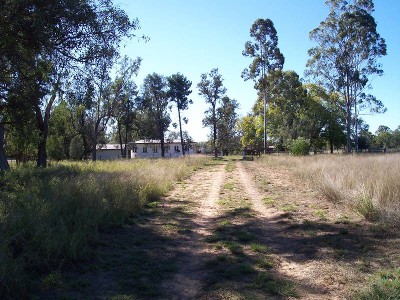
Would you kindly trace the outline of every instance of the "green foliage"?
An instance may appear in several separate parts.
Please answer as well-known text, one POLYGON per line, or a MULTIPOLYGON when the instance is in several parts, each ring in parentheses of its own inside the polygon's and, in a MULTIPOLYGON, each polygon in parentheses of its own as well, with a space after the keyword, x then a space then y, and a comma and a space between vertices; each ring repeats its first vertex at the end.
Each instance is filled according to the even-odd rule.
MULTIPOLYGON (((165 134, 171 122, 170 114, 168 109, 170 102, 168 95, 168 80, 163 76, 153 72, 145 77, 142 89, 143 91, 141 101, 141 108, 147 113, 148 119, 145 120, 149 123, 141 124, 141 125, 154 130, 151 137, 147 138, 156 138, 161 141, 161 156, 164 157, 165 150, 164 147, 165 134)), ((153 130, 149 130, 150 133, 153 130)))
MULTIPOLYGON (((177 108, 178 112, 179 124, 179 130, 183 156, 185 154, 185 150, 182 126, 181 110, 187 110, 189 105, 193 103, 192 99, 188 99, 188 96, 193 92, 190 90, 192 82, 187 79, 183 74, 177 73, 167 78, 169 88, 168 93, 168 97, 169 95, 171 101, 176 103, 177 108)), ((187 123, 188 119, 184 117, 184 122, 187 123)))
POLYGON ((297 156, 304 156, 309 154, 310 148, 310 141, 300 137, 290 143, 289 150, 292 155, 297 156))
POLYGON ((206 73, 201 74, 201 81, 197 85, 199 91, 199 95, 201 95, 206 99, 206 103, 210 104, 210 108, 205 112, 207 114, 203 120, 203 125, 212 128, 212 140, 214 155, 216 157, 218 156, 217 149, 217 124, 218 120, 217 115, 217 105, 218 103, 226 93, 226 89, 223 85, 223 80, 222 75, 218 73, 218 69, 214 68, 208 74, 206 73))
POLYGON ((281 53, 278 47, 278 38, 276 30, 273 23, 270 19, 257 19, 250 29, 250 37, 254 39, 254 42, 248 41, 245 44, 245 50, 241 53, 245 56, 253 58, 253 61, 249 68, 243 71, 242 76, 245 80, 251 79, 254 80, 260 76, 260 82, 262 82, 265 75, 274 70, 282 70, 284 62, 284 57, 281 53))
POLYGON ((330 90, 337 92, 344 99, 343 108, 346 112, 346 127, 347 151, 351 152, 352 145, 351 140, 352 111, 361 108, 369 107, 371 112, 385 112, 382 102, 364 91, 370 87, 367 80, 370 76, 383 74, 383 70, 377 59, 387 54, 385 40, 378 34, 375 20, 371 14, 374 10, 373 0, 354 0, 350 1, 340 0, 328 0, 326 2, 330 9, 329 15, 319 26, 310 32, 310 38, 316 42, 317 46, 309 50, 310 59, 307 64, 308 69, 307 74, 312 76, 319 84, 324 85, 330 90))
POLYGON ((239 103, 234 99, 224 96, 221 101, 221 106, 217 110, 217 139, 219 147, 223 151, 224 155, 228 155, 228 150, 235 150, 239 148, 237 135, 236 128, 236 124, 238 119, 237 110, 239 107, 239 103))
POLYGON ((238 121, 237 126, 241 137, 240 140, 243 147, 249 147, 255 149, 261 149, 262 145, 263 135, 263 121, 261 116, 247 115, 238 121))
POLYGON ((73 138, 72 138, 69 149, 69 157, 74 160, 82 160, 84 153, 84 147, 82 139, 83 138, 79 135, 78 135, 73 138))

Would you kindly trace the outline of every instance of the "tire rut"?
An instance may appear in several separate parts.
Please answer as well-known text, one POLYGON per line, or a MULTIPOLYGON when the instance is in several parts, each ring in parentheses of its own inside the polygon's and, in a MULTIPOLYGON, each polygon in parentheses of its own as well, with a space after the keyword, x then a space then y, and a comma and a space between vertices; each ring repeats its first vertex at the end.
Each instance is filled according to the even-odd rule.
POLYGON ((179 247, 184 256, 177 263, 178 267, 177 271, 171 279, 164 281, 162 285, 165 289, 166 299, 191 299, 198 298, 200 294, 204 291, 203 285, 206 274, 204 267, 204 263, 211 254, 210 254, 204 241, 204 237, 210 234, 210 229, 212 226, 213 219, 217 214, 216 202, 219 197, 220 191, 225 178, 225 163, 212 169, 208 169, 196 174, 196 178, 200 178, 201 181, 195 180, 190 183, 183 195, 179 195, 179 198, 188 200, 193 204, 199 204, 192 209, 194 217, 191 221, 193 225, 191 226, 192 232, 179 247), (198 195, 198 190, 204 191, 198 195))

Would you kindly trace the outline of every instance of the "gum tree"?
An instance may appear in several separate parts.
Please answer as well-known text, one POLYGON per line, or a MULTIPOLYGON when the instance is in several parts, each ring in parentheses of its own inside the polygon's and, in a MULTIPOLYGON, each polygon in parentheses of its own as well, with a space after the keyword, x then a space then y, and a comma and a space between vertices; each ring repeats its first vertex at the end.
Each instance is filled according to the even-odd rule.
MULTIPOLYGON (((366 89, 370 88, 369 77, 376 75, 382 75, 383 71, 378 61, 380 57, 386 55, 386 47, 385 40, 378 35, 376 22, 371 14, 374 10, 373 0, 327 0, 326 2, 330 9, 330 13, 325 20, 321 22, 319 26, 310 32, 310 37, 317 45, 309 50, 310 58, 307 63, 307 75, 311 75, 319 84, 326 86, 329 92, 338 92, 344 100, 345 105, 347 152, 350 153, 352 148, 351 139, 351 123, 357 124, 357 118, 358 110, 369 107, 371 112, 385 112, 382 102, 372 95, 366 93, 366 89)), ((356 138, 356 150, 357 148, 357 136, 356 138)))
MULTIPOLYGON (((177 73, 167 78, 169 87, 168 94, 171 102, 177 103, 176 104, 178 112, 179 128, 183 157, 185 154, 184 140, 183 138, 181 112, 183 110, 187 110, 189 105, 193 103, 192 99, 188 99, 188 96, 193 92, 190 90, 192 82, 187 79, 183 74, 177 73)), ((184 122, 187 123, 187 118, 183 118, 184 122)))
POLYGON ((210 104, 210 108, 205 112, 206 116, 203 120, 203 125, 208 126, 212 128, 212 143, 214 152, 214 156, 217 157, 218 153, 216 145, 217 137, 217 105, 218 103, 226 93, 226 89, 223 85, 223 80, 222 75, 218 73, 218 68, 213 68, 209 74, 205 73, 201 75, 201 80, 197 86, 199 90, 199 95, 203 96, 208 104, 210 104))
POLYGON ((264 134, 264 153, 266 152, 267 142, 267 136, 266 132, 267 122, 267 106, 265 81, 269 72, 276 70, 282 70, 284 62, 284 57, 278 47, 278 39, 277 32, 272 21, 269 19, 257 19, 250 29, 250 36, 253 40, 245 42, 245 50, 241 53, 245 56, 254 59, 247 70, 246 68, 242 73, 242 77, 245 80, 251 79, 256 82, 255 87, 257 90, 262 91, 263 97, 264 134))
POLYGON ((143 91, 142 96, 142 107, 147 113, 150 118, 150 126, 154 126, 157 132, 158 138, 160 139, 161 149, 161 157, 165 157, 165 134, 171 121, 170 116, 168 112, 169 103, 168 92, 168 84, 167 79, 163 76, 156 73, 153 73, 146 76, 142 88, 143 91))

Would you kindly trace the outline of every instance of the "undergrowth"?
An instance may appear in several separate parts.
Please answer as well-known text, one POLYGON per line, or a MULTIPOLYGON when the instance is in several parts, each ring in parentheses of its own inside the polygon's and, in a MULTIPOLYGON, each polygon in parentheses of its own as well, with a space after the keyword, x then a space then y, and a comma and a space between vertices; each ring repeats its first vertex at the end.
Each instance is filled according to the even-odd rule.
POLYGON ((169 190, 174 182, 179 181, 190 175, 192 171, 203 166, 210 159, 204 158, 187 158, 185 159, 118 161, 109 162, 83 163, 61 162, 44 169, 39 169, 30 164, 16 168, 0 177, 0 293, 5 298, 18 298, 27 296, 38 281, 33 279, 55 271, 65 263, 74 262, 89 258, 100 232, 116 226, 121 226, 147 203, 158 199, 169 190))

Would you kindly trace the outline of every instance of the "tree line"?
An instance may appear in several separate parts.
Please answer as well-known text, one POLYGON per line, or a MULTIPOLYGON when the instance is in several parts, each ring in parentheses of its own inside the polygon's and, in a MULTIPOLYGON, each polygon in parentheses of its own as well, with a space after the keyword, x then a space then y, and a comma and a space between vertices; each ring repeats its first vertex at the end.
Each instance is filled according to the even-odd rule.
MULTIPOLYGON (((96 160, 96 145, 112 140, 120 144, 121 156, 127 157, 127 144, 137 139, 156 139, 161 141, 161 155, 164 156, 165 137, 171 125, 179 129, 177 136, 181 139, 183 149, 190 137, 181 126, 189 120, 181 114, 189 107, 192 82, 179 73, 168 76, 153 73, 146 76, 139 89, 134 80, 140 70, 141 58, 120 57, 120 45, 123 40, 132 38, 149 39, 134 33, 140 28, 138 19, 130 20, 126 13, 109 0, 94 1, 86 0, 57 1, 53 0, 4 0, 0 5, 0 170, 8 169, 7 155, 15 157, 17 161, 36 159, 38 167, 46 167, 48 157, 56 159, 81 159, 90 155, 96 160), (179 123, 171 124, 171 109, 177 110, 179 123)), ((344 147, 347 152, 377 145, 396 146, 396 137, 389 142, 387 136, 396 136, 395 131, 382 130, 373 138, 360 116, 360 111, 367 109, 374 113, 385 112, 383 103, 367 92, 370 87, 369 76, 382 75, 383 71, 378 59, 386 54, 385 40, 377 33, 375 21, 371 14, 374 9, 373 0, 327 0, 331 12, 309 36, 317 45, 310 49, 305 81, 294 71, 284 69, 284 57, 278 46, 278 34, 271 19, 256 19, 250 30, 251 41, 246 42, 242 55, 252 58, 250 66, 241 73, 244 80, 253 80, 259 95, 250 114, 239 119, 237 112, 239 105, 236 100, 227 96, 222 77, 217 68, 201 75, 196 88, 209 106, 202 123, 210 129, 211 148, 215 155, 244 147, 267 151, 267 144, 279 149, 288 149, 300 138, 312 150, 317 151, 327 147, 332 151, 344 147)))
MULTIPOLYGON (((36 159, 38 167, 46 167, 48 159, 81 159, 90 155, 96 161, 96 145, 110 141, 120 143, 121 157, 126 157, 129 143, 137 139, 160 139, 162 158, 164 154, 165 138, 170 125, 179 129, 178 136, 181 140, 183 155, 185 154, 185 145, 191 138, 181 125, 189 120, 181 114, 192 102, 190 98, 192 82, 179 73, 168 76, 153 73, 146 76, 140 90, 134 81, 140 69, 141 58, 120 57, 120 45, 123 40, 135 37, 146 40, 145 36, 137 37, 135 32, 139 27, 138 19, 130 20, 126 13, 109 0, 94 1, 86 0, 57 1, 53 0, 29 1, 6 0, 1 2, 0 35, 1 44, 0 79, 0 170, 9 169, 7 155, 15 158, 17 162, 36 159), (177 109, 179 124, 172 124, 170 114, 172 109, 177 109)), ((204 126, 218 127, 221 134, 220 143, 231 134, 230 129, 234 127, 233 121, 223 124, 223 120, 231 118, 226 112, 234 116, 238 103, 225 96, 226 89, 222 85, 223 80, 217 69, 212 69, 209 81, 204 73, 199 84, 200 92, 211 106, 204 119, 204 126), (215 94, 214 88, 220 89, 215 94)), ((217 139, 214 135, 214 148, 217 139)), ((176 137, 173 132, 169 137, 176 137)))
POLYGON ((326 0, 330 11, 326 19, 310 32, 310 39, 317 44, 308 51, 310 58, 306 64, 306 84, 295 71, 283 70, 284 57, 278 46, 278 35, 271 19, 259 19, 255 21, 250 30, 251 41, 246 42, 243 55, 253 59, 251 64, 241 75, 246 80, 254 80, 258 98, 250 114, 239 121, 238 126, 241 133, 242 144, 256 149, 266 149, 267 143, 281 149, 289 149, 299 139, 306 142, 309 149, 316 151, 323 149, 328 145, 331 152, 336 148, 345 148, 348 153, 360 150, 360 143, 365 140, 366 132, 359 112, 367 109, 371 113, 382 113, 386 111, 384 104, 369 92, 371 86, 369 78, 374 75, 382 76, 383 70, 377 59, 387 54, 386 43, 376 30, 377 25, 371 14, 374 10, 373 0, 326 0))

